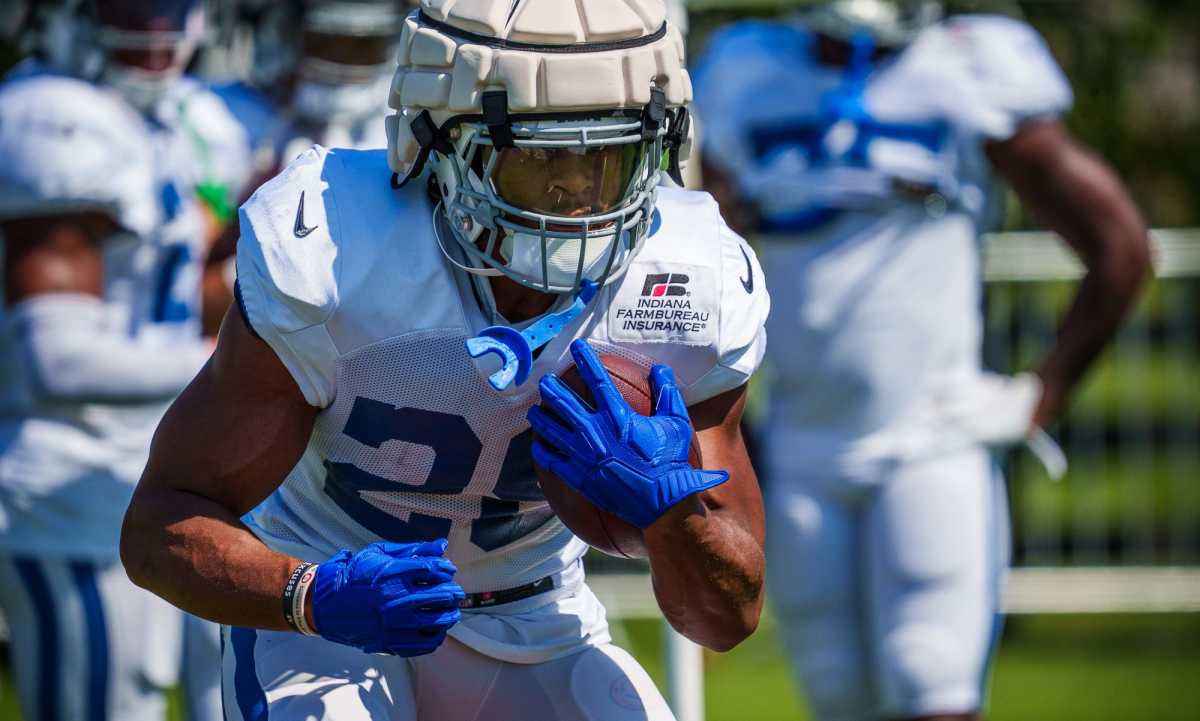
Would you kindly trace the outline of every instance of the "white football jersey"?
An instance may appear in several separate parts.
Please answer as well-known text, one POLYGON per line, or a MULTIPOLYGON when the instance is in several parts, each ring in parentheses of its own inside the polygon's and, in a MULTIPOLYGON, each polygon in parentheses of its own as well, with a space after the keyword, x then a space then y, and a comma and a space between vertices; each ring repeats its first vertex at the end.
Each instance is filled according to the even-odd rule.
MULTIPOLYGON (((146 220, 144 237, 130 233, 112 237, 103 246, 104 294, 108 327, 147 347, 162 347, 166 353, 184 343, 199 344, 199 279, 204 250, 201 217, 187 179, 180 176, 178 137, 147 124, 110 90, 58 74, 24 68, 19 76, 0 85, 0 126, 23 128, 27 138, 37 133, 39 148, 62 146, 61 154, 21 159, 17 162, 70 162, 72 140, 105 117, 133 118, 119 129, 124 142, 133 142, 152 151, 122 158, 125 164, 145 163, 140 172, 72 163, 73 174, 92 173, 94 177, 77 179, 81 187, 136 179, 139 185, 124 195, 141 206, 126 211, 130 216, 146 220)), ((146 459, 153 432, 167 404, 121 405, 47 403, 29 388, 25 360, 12 334, 20 331, 0 312, 0 546, 9 551, 110 558, 115 554, 122 516, 146 459)), ((52 188, 42 188, 46 213, 62 211, 52 188)))
POLYGON ((695 72, 697 105, 705 133, 705 154, 734 177, 739 193, 761 210, 762 259, 773 280, 770 417, 772 457, 785 474, 815 470, 814 458, 847 465, 846 473, 876 449, 894 446, 879 439, 905 433, 908 420, 929 396, 930 384, 977 372, 981 363, 981 267, 979 237, 1002 198, 985 155, 985 143, 1010 138, 1027 121, 1058 116, 1070 107, 1072 96, 1065 78, 1036 32, 1021 22, 998 16, 958 16, 926 29, 913 43, 862 77, 817 63, 814 36, 796 25, 743 22, 720 33, 695 72))
POLYGON ((814 35, 799 25, 759 22, 737 23, 716 36, 694 71, 697 112, 704 126, 706 156, 733 176, 742 195, 759 206, 767 233, 805 232, 842 210, 860 208, 884 210, 898 200, 920 200, 936 192, 944 203, 979 217, 986 211, 994 180, 982 148, 986 141, 1007 139, 1028 119, 1059 116, 1073 101, 1068 83, 1036 31, 1020 21, 998 16, 957 16, 924 30, 907 48, 861 72, 819 63, 814 35))
POLYGON ((170 91, 157 106, 154 113, 155 120, 173 131, 186 142, 192 153, 180 171, 190 176, 192 185, 203 192, 210 203, 218 204, 232 216, 254 174, 252 146, 248 128, 233 113, 221 97, 204 83, 190 76, 184 76, 175 82, 170 91))
MULTIPOLYGON (((579 591, 583 546, 553 515, 538 487, 532 466, 526 410, 538 399, 537 379, 570 364, 569 341, 586 337, 602 351, 619 353, 647 365, 657 362, 672 365, 690 405, 744 384, 760 362, 766 344, 763 324, 770 304, 753 251, 721 222, 715 203, 705 194, 661 188, 651 234, 623 278, 608 284, 589 308, 539 353, 529 381, 501 395, 485 379, 494 368, 478 368, 465 350, 465 341, 488 325, 469 277, 445 260, 433 232, 432 213, 420 190, 393 191, 385 151, 328 150, 316 146, 258 191, 242 209, 238 262, 239 300, 252 328, 274 349, 310 403, 322 409, 305 454, 280 487, 245 520, 270 547, 314 562, 382 539, 403 542, 445 537, 466 592, 501 591, 553 576, 561 591, 527 600, 538 606, 579 591)), ((503 624, 475 613, 451 633, 492 656, 511 652, 498 646, 530 644, 529 628, 513 617, 503 624)), ((541 645, 547 633, 575 643, 604 623, 595 601, 568 612, 591 620, 539 618, 541 645)))

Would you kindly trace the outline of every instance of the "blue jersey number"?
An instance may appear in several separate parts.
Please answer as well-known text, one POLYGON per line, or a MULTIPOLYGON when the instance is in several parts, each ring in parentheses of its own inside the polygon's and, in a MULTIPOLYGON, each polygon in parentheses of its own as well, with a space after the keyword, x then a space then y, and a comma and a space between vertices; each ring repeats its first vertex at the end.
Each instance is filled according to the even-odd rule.
POLYGON ((192 251, 186 244, 171 245, 164 253, 156 280, 152 320, 156 323, 181 323, 190 320, 193 315, 193 304, 185 297, 181 298, 182 293, 177 292, 181 274, 188 268, 192 260, 192 251))
MULTIPOLYGON (((346 435, 368 446, 379 448, 387 441, 401 441, 428 447, 434 452, 434 460, 427 477, 420 486, 400 483, 367 472, 351 464, 326 462, 325 493, 354 520, 382 539, 398 542, 410 542, 445 537, 451 528, 451 519, 410 512, 406 520, 383 510, 363 497, 363 493, 409 490, 442 495, 457 495, 466 490, 484 448, 480 440, 462 416, 415 408, 399 408, 386 403, 360 397, 355 400, 344 430, 346 435)), ((472 523, 471 542, 487 552, 517 540, 549 519, 551 512, 548 507, 525 513, 520 513, 519 502, 543 500, 535 478, 530 450, 532 432, 527 430, 510 441, 492 497, 482 497, 480 516, 472 523)))

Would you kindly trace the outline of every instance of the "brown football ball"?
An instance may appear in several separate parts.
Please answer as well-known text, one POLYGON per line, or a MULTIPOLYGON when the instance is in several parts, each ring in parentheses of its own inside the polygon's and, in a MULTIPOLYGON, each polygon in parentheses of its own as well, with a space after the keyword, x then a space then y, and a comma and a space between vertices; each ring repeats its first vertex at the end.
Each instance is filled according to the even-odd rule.
MULTIPOLYGON (((539 483, 548 502, 563 523, 577 536, 594 548, 612 556, 628 558, 645 558, 647 554, 642 530, 597 507, 551 472, 539 466, 535 468, 539 483)), ((647 369, 633 361, 621 356, 606 354, 601 356, 601 361, 620 393, 635 411, 644 415, 651 415, 653 404, 647 369)), ((594 400, 576 367, 572 365, 558 375, 563 382, 594 408, 594 400)), ((694 435, 688 457, 694 467, 701 468, 699 448, 694 435)))

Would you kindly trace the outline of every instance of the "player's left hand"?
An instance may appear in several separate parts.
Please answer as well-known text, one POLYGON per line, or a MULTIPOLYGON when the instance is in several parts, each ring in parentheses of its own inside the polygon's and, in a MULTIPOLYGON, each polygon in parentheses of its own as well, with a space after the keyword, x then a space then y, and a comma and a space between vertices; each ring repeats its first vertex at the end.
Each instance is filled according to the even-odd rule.
POLYGON ((642 416, 631 408, 618 391, 593 349, 584 340, 575 340, 570 349, 580 374, 596 401, 596 410, 590 410, 579 396, 554 375, 544 375, 539 384, 543 406, 532 406, 527 419, 540 438, 533 446, 534 462, 550 471, 597 506, 639 528, 646 528, 673 506, 689 496, 724 483, 729 477, 727 472, 696 469, 689 464, 688 455, 693 432, 685 403, 669 366, 655 365, 650 372, 651 391, 655 400, 653 417, 642 416))
POLYGON ((935 423, 949 433, 962 434, 971 440, 992 447, 1010 446, 1024 441, 1034 429, 1034 415, 1042 395, 1042 383, 1036 375, 1027 373, 1011 376, 989 373, 978 373, 966 378, 932 385, 931 412, 935 423))
POLYGON ((963 444, 978 443, 991 448, 1005 448, 1024 442, 1054 479, 1062 478, 1067 468, 1066 458, 1056 443, 1034 420, 1043 395, 1043 384, 1039 377, 1031 373, 1008 376, 991 373, 980 374, 935 386, 931 395, 930 411, 934 427, 944 439, 960 439, 963 444))

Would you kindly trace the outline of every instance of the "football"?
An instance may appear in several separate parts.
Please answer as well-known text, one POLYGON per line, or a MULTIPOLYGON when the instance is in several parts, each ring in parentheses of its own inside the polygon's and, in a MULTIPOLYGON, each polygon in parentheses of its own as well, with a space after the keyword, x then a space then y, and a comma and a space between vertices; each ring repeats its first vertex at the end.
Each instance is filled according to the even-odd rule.
MULTIPOLYGON (((561 521, 577 536, 594 548, 612 556, 627 558, 643 558, 647 556, 642 530, 597 507, 547 469, 536 467, 538 481, 548 502, 561 521)), ((647 369, 635 362, 620 356, 601 354, 601 360, 618 390, 633 410, 644 415, 651 415, 653 404, 647 369)), ((562 381, 594 408, 594 401, 576 366, 572 365, 558 375, 562 381)), ((688 457, 694 467, 701 467, 699 448, 694 435, 688 457)))

